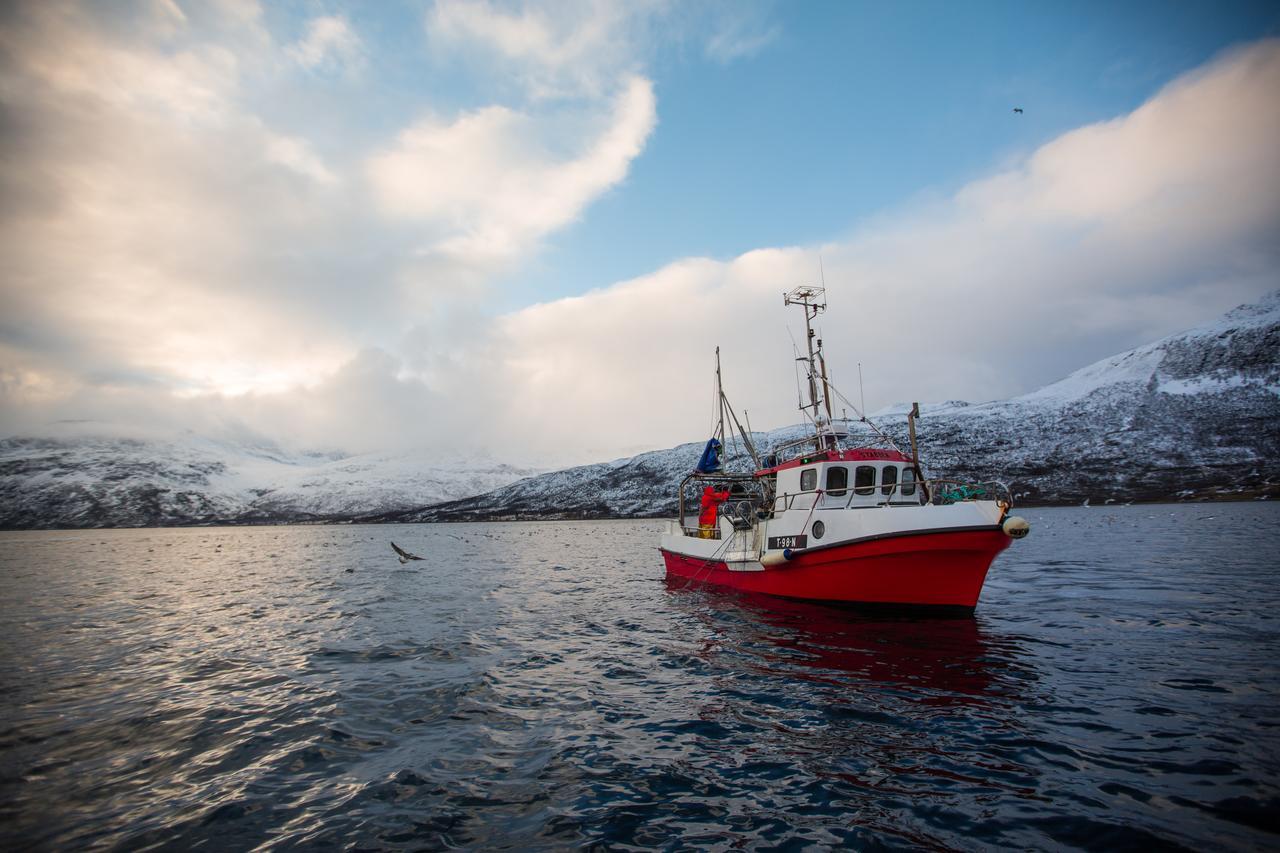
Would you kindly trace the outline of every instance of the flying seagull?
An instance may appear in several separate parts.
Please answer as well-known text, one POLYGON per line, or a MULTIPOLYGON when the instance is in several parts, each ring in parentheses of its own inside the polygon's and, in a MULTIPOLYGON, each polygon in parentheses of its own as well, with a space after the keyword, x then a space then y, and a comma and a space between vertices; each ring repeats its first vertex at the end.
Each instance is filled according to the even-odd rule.
POLYGON ((411 560, 423 560, 423 558, 406 551, 398 546, 393 542, 391 542, 391 546, 399 557, 400 564, 408 563, 411 560))
POLYGON ((1022 108, 1018 107, 1014 107, 1012 111, 1016 114, 1023 114, 1024 110, 1022 108))

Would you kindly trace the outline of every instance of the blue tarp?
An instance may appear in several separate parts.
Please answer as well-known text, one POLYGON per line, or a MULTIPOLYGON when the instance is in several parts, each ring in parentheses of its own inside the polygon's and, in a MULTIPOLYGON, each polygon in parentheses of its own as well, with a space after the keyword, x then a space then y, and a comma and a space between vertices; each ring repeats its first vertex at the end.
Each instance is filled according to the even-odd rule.
POLYGON ((708 441, 696 468, 696 472, 701 473, 714 473, 720 469, 719 453, 722 448, 721 442, 717 439, 713 437, 708 441))

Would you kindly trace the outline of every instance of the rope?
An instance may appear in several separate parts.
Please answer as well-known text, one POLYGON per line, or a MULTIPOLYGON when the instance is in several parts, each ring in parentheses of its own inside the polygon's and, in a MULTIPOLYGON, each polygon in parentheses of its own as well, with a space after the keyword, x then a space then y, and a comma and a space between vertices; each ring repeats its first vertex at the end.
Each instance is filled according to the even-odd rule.
MULTIPOLYGON (((720 544, 709 558, 704 558, 702 567, 696 570, 693 575, 685 578, 685 582, 679 589, 687 589, 691 583, 696 582, 701 583, 704 578, 700 576, 705 572, 708 576, 715 570, 717 562, 723 562, 719 559, 732 542, 733 532, 729 537, 722 539, 720 544)), ((717 520, 717 530, 719 529, 717 520)))
MULTIPOLYGON (((709 576, 715 569, 717 562, 721 562, 720 557, 732 541, 733 532, 729 537, 723 540, 712 556, 703 560, 703 566, 695 571, 693 575, 686 577, 685 582, 680 588, 682 590, 687 589, 690 584, 696 582, 700 583, 705 579, 701 577, 704 572, 709 576)), ((801 530, 807 529, 821 498, 826 493, 821 488, 814 491, 815 498, 805 521, 801 526, 801 530)))

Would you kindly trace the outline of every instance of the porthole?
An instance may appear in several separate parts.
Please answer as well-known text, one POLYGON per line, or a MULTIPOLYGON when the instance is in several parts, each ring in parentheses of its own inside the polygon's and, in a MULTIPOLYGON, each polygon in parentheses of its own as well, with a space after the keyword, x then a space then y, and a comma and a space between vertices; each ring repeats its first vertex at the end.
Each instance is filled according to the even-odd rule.
POLYGON ((825 532, 825 525, 823 521, 818 520, 813 523, 811 531, 814 538, 817 539, 821 539, 825 532))

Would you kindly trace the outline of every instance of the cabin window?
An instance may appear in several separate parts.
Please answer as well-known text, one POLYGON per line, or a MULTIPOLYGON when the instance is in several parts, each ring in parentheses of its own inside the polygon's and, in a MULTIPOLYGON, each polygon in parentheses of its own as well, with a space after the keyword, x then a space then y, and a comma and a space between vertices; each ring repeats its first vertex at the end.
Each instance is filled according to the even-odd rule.
POLYGON ((859 495, 870 495, 874 493, 875 479, 875 466, 862 465, 856 467, 855 476, 855 493, 859 495))
POLYGON ((826 491, 828 495, 838 497, 846 494, 848 483, 848 468, 841 466, 834 466, 827 469, 826 484, 826 491))
POLYGON ((881 479, 882 486, 881 490, 883 495, 890 495, 894 492, 897 483, 898 467, 891 465, 883 467, 881 479))
POLYGON ((813 468, 801 471, 801 491, 804 492, 815 490, 817 482, 817 469, 813 468))
POLYGON ((904 468, 902 472, 901 485, 901 494, 905 497, 910 497, 915 495, 916 489, 916 476, 914 468, 904 468))

